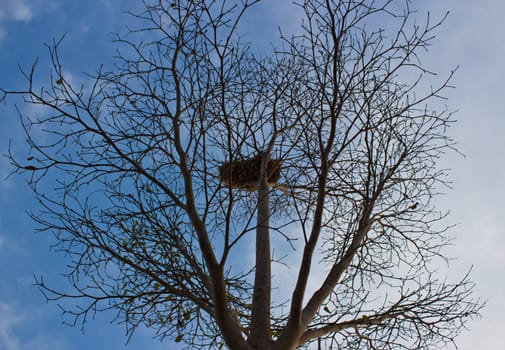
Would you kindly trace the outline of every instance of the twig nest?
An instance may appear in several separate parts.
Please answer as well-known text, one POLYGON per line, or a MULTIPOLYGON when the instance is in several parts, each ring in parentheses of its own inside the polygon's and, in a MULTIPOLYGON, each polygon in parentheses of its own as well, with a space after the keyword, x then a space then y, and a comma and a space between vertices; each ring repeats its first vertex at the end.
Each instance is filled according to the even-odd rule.
MULTIPOLYGON (((220 166, 219 171, 220 180, 226 185, 232 188, 240 188, 251 191, 257 188, 258 183, 260 179, 261 163, 261 155, 256 155, 254 158, 242 160, 236 160, 224 163, 220 166)), ((281 160, 277 159, 269 159, 267 165, 267 182, 270 184, 276 184, 280 178, 281 160)))

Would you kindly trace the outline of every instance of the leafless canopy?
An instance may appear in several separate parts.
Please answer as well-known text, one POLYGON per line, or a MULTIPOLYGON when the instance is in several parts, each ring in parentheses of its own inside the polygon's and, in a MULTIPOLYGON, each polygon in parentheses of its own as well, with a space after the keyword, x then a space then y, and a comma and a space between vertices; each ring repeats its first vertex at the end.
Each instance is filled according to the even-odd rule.
POLYGON ((77 87, 68 80, 58 54, 60 41, 48 46, 52 62, 50 84, 36 87, 35 68, 23 72, 28 87, 22 91, 2 90, 2 99, 21 94, 26 103, 45 107, 39 116, 20 115, 31 147, 29 158, 10 156, 17 172, 31 174, 30 183, 42 209, 32 215, 42 229, 55 233, 58 247, 70 257, 68 276, 73 291, 56 290, 39 278, 38 284, 49 300, 60 300, 71 323, 84 324, 95 311, 115 310, 117 322, 125 324, 129 337, 140 324, 155 329, 159 336, 187 344, 189 348, 212 348, 286 350, 317 344, 328 349, 425 349, 450 344, 468 319, 478 314, 481 304, 471 297, 472 283, 465 277, 452 283, 439 278, 430 267, 445 256, 441 250, 448 243, 442 214, 434 209, 432 198, 446 179, 436 160, 453 144, 445 132, 453 120, 451 114, 439 106, 452 74, 443 82, 422 66, 418 55, 426 51, 441 20, 433 22, 428 15, 418 23, 406 0, 304 0, 294 6, 305 15, 299 32, 281 36, 281 43, 271 55, 257 55, 240 33, 240 22, 260 0, 157 1, 146 2, 144 12, 132 14, 139 26, 114 40, 119 49, 114 68, 98 70, 87 86, 77 87), (239 162, 256 159, 245 185, 237 184, 239 162), (271 163, 280 165, 274 182, 269 179, 271 163), (425 77, 439 80, 439 87, 428 86, 425 77))

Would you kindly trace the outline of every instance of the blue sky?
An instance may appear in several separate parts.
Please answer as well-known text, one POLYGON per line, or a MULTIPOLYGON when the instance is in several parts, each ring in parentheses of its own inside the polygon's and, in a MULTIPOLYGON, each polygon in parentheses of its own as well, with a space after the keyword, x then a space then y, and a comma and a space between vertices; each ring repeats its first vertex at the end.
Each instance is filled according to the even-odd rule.
MULTIPOLYGON (((451 210, 451 221, 459 225, 450 232, 455 238, 455 246, 448 250, 449 255, 455 258, 447 272, 456 278, 473 265, 472 279, 477 283, 476 294, 489 301, 480 319, 469 323, 469 330, 461 335, 457 342, 461 350, 505 350, 505 335, 503 331, 505 310, 505 256, 502 251, 505 244, 505 231, 503 227, 505 188, 503 181, 505 177, 505 119, 503 113, 505 66, 505 25, 502 16, 505 11, 505 2, 501 0, 427 0, 415 3, 423 12, 429 8, 435 17, 450 9, 451 14, 439 32, 434 45, 424 60, 428 66, 441 73, 447 72, 456 65, 461 65, 453 83, 457 88, 449 93, 448 107, 459 110, 457 117, 459 121, 450 132, 466 157, 453 153, 441 159, 442 166, 452 168, 453 189, 439 199, 439 207, 451 210)), ((99 315, 87 325, 85 336, 79 329, 61 325, 60 311, 54 303, 46 304, 42 296, 33 285, 33 274, 44 274, 58 283, 58 274, 64 271, 65 258, 50 251, 51 237, 45 234, 37 234, 25 211, 35 206, 24 179, 17 177, 6 178, 10 166, 4 157, 0 160, 0 350, 50 349, 54 350, 109 349, 177 349, 174 345, 153 340, 149 330, 140 329, 125 348, 124 328, 110 323, 111 314, 99 315)), ((46 49, 43 44, 66 33, 62 54, 73 80, 83 79, 83 72, 93 72, 100 64, 109 62, 114 49, 110 42, 112 32, 122 32, 129 19, 120 12, 137 5, 140 1, 124 0, 99 0, 77 1, 53 0, 0 0, 0 85, 14 88, 20 85, 18 63, 27 68, 39 56, 41 69, 47 62, 46 49)), ((266 48, 277 25, 289 28, 296 24, 288 0, 267 0, 247 21, 246 31, 255 34, 249 39, 266 48)), ((0 154, 6 154, 9 138, 16 149, 24 148, 22 132, 15 112, 11 104, 0 106, 0 154)), ((36 114, 38 110, 21 105, 25 112, 36 114)))

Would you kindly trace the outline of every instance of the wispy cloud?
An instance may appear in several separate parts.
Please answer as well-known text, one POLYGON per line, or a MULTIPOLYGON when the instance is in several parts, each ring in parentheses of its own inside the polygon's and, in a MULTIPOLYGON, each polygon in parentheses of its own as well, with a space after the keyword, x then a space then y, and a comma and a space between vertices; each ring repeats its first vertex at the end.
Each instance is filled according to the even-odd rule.
POLYGON ((1 0, 0 3, 1 6, 0 11, 0 18, 4 20, 25 21, 30 21, 33 17, 33 10, 32 3, 28 0, 1 0))
POLYGON ((22 317, 17 314, 10 305, 4 303, 0 303, 0 348, 7 350, 21 350, 20 340, 14 335, 14 327, 22 321, 22 317))
POLYGON ((57 3, 53 1, 49 0, 0 0, 0 40, 4 38, 8 34, 7 25, 10 22, 29 22, 35 18, 38 15, 45 12, 52 11, 57 7, 57 3))
POLYGON ((11 21, 19 21, 28 22, 33 19, 33 8, 32 3, 28 0, 0 0, 0 39, 4 38, 7 34, 7 30, 5 28, 5 23, 11 21))
MULTIPOLYGON (((23 329, 26 323, 31 321, 28 313, 22 311, 7 303, 0 301, 0 349, 5 350, 27 350, 31 349, 48 350, 56 350, 65 348, 63 340, 46 335, 20 336, 20 327, 23 323, 23 329)), ((38 313, 30 313, 31 317, 41 316, 38 313)))

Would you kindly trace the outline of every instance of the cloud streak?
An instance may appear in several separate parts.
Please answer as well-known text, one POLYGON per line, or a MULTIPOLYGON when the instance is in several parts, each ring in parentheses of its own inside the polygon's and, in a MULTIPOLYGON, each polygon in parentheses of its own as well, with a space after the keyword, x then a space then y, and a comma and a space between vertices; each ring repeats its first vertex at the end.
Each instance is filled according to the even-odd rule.
MULTIPOLYGON (((11 305, 0 301, 0 349, 5 350, 29 350, 33 349, 46 350, 57 350, 66 348, 64 342, 58 337, 54 338, 49 335, 36 335, 25 337, 20 335, 19 328, 22 324, 24 329, 33 319, 30 318, 26 312, 22 312, 11 305)), ((37 317, 38 313, 31 313, 32 317, 37 317)), ((30 331, 26 333, 32 334, 30 331)))
POLYGON ((2 39, 7 35, 7 31, 5 27, 6 22, 15 21, 30 22, 33 18, 33 2, 26 0, 0 0, 0 39, 2 39))
POLYGON ((0 0, 0 40, 4 39, 9 34, 8 28, 10 23, 19 22, 27 23, 31 21, 40 14, 54 11, 58 6, 56 2, 49 0, 0 0))
POLYGON ((1 0, 0 3, 2 6, 0 10, 0 18, 5 20, 24 21, 26 22, 31 20, 33 17, 32 2, 25 0, 1 0))
POLYGON ((20 323, 22 319, 13 309, 10 305, 4 303, 0 303, 0 348, 7 350, 21 350, 20 340, 13 334, 15 326, 20 323))

